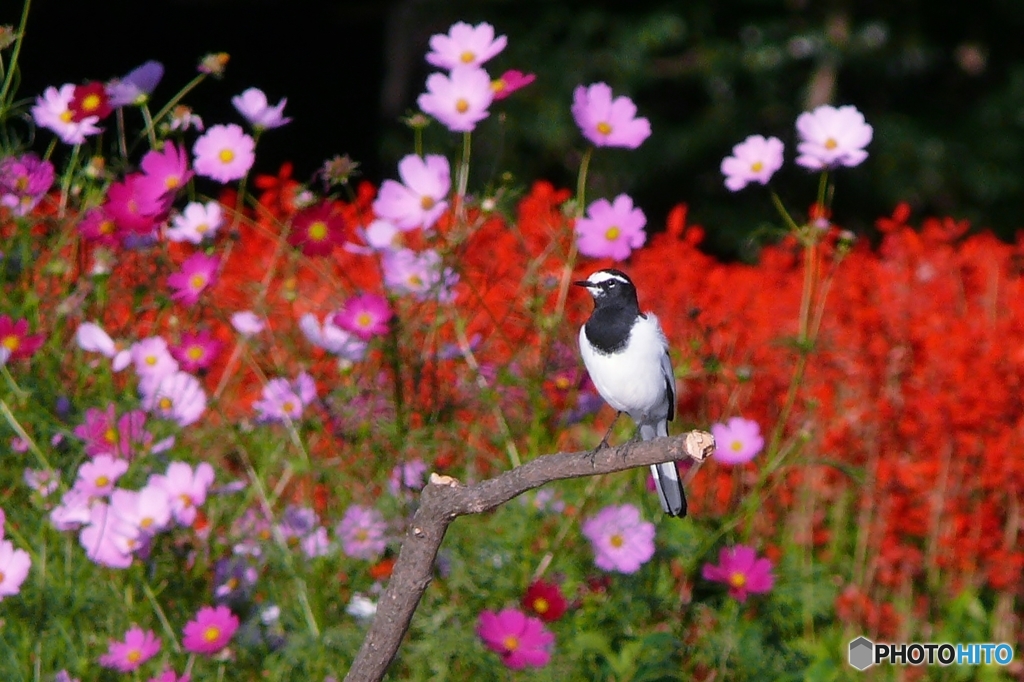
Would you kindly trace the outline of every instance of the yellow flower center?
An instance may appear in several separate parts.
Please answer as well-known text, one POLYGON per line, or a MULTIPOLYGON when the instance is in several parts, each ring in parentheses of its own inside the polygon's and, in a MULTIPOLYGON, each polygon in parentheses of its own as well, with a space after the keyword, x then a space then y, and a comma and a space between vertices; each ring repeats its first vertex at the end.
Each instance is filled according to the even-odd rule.
POLYGON ((597 124, 596 128, 599 133, 603 135, 608 135, 612 132, 613 128, 609 123, 605 122, 601 122, 597 124))
POLYGON ((407 282, 413 287, 418 288, 424 286, 424 280, 418 275, 414 274, 407 277, 407 282))
POLYGON ((370 327, 373 321, 373 318, 368 312, 364 312, 359 314, 356 318, 356 323, 359 327, 366 328, 370 327))
POLYGON ((132 649, 127 653, 126 658, 129 663, 135 663, 139 661, 142 656, 141 652, 137 649, 132 649))
POLYGON ((114 231, 115 227, 113 221, 109 220, 105 220, 100 223, 98 229, 99 233, 105 235, 110 234, 114 231))
POLYGON ((469 110, 469 105, 468 101, 464 98, 459 98, 456 102, 455 106, 457 113, 464 113, 469 110))
POLYGON ((82 101, 81 107, 83 111, 89 112, 93 111, 99 107, 101 102, 100 97, 96 94, 89 94, 82 101))
POLYGON ((16 351, 19 347, 21 342, 19 336, 9 335, 4 337, 0 345, 12 352, 16 351))
POLYGON ((327 224, 323 221, 315 221, 308 226, 307 233, 311 239, 317 241, 322 241, 327 236, 328 230, 327 224))
POLYGON ((189 283, 190 287, 195 290, 199 290, 205 287, 207 280, 205 275, 201 274, 195 274, 190 278, 189 283))
POLYGON ((728 581, 729 585, 735 588, 742 588, 746 585, 747 577, 744 573, 740 572, 733 572, 729 577, 728 581))
POLYGON ((606 231, 605 235, 607 240, 613 241, 619 237, 621 233, 620 227, 616 226, 610 226, 606 231))
POLYGON ((203 357, 204 353, 203 348, 199 346, 190 346, 186 352, 186 356, 193 361, 198 361, 203 357))
POLYGON ((361 528, 356 531, 355 536, 356 540, 362 542, 367 540, 369 536, 367 529, 361 528))
POLYGON ((221 162, 225 164, 231 163, 235 159, 235 154, 233 150, 229 149, 223 149, 219 152, 218 157, 221 162))
POLYGON ((147 517, 140 520, 139 524, 140 528, 144 529, 148 529, 149 527, 153 525, 154 521, 151 517, 147 517))
POLYGON ((520 644, 518 638, 513 635, 507 635, 503 641, 503 645, 507 651, 512 652, 518 649, 520 644))
POLYGON ((111 444, 117 443, 118 439, 118 435, 117 431, 113 428, 108 428, 105 432, 103 437, 105 441, 111 444))
POLYGON ((432 197, 428 196, 423 196, 421 199, 421 208, 424 210, 429 210, 433 208, 436 202, 432 197))
POLYGON ((191 507, 193 502, 192 498, 186 494, 180 494, 179 499, 183 506, 187 508, 191 507))
POLYGON ((285 413, 289 414, 294 411, 295 407, 294 403, 291 401, 287 401, 282 404, 282 408, 285 413))
POLYGON ((561 390, 567 390, 571 385, 569 378, 563 375, 556 377, 554 382, 556 387, 561 390))
POLYGON ((65 123, 70 123, 73 119, 73 113, 69 110, 64 110, 59 116, 60 120, 65 123))
POLYGON ((195 231, 201 235, 206 233, 210 228, 207 223, 203 223, 196 226, 195 231))
POLYGON ((180 177, 173 175, 167 177, 165 181, 165 185, 167 189, 174 189, 178 187, 180 183, 180 177))
POLYGON ((751 170, 756 173, 761 171, 764 167, 763 161, 755 161, 751 166, 751 170))
POLYGON ((155 366, 158 361, 157 357, 154 355, 150 355, 145 357, 144 361, 147 365, 151 366, 155 366))
POLYGON ((464 64, 468 64, 474 61, 476 57, 474 52, 467 50, 460 55, 460 59, 464 64))
POLYGON ((100 488, 105 487, 110 484, 110 479, 106 476, 102 475, 95 478, 95 485, 100 488))
POLYGON ((491 90, 496 93, 503 91, 506 87, 506 82, 502 79, 496 79, 491 82, 491 90))
POLYGON ((742 450, 744 446, 743 442, 739 440, 733 440, 730 445, 730 449, 736 452, 738 452, 742 450))
POLYGON ((0 584, 1 584, 4 582, 5 578, 4 572, 0 571, 0 584))
POLYGON ((825 141, 824 146, 826 149, 831 150, 835 149, 838 145, 838 143, 835 139, 830 137, 825 141))
POLYGON ((609 543, 612 547, 617 548, 621 548, 624 544, 624 539, 621 534, 616 533, 612 535, 609 539, 609 543))
POLYGON ((207 642, 213 642, 217 640, 221 636, 221 632, 219 627, 215 626, 208 626, 203 633, 203 639, 207 642))
POLYGON ((158 402, 160 409, 165 410, 170 410, 173 406, 173 401, 165 396, 160 398, 159 402, 158 402))
POLYGON ((549 610, 550 606, 549 602, 543 597, 539 597, 534 600, 533 604, 533 608, 536 613, 540 614, 544 614, 549 610))

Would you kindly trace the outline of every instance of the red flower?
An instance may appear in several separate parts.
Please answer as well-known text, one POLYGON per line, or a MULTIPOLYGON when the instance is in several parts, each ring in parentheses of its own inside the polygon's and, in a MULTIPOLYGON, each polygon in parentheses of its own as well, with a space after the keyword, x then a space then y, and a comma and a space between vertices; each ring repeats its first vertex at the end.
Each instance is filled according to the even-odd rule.
POLYGON ((341 243, 344 221, 340 214, 335 209, 331 202, 324 202, 301 211, 295 216, 288 237, 289 242, 308 256, 326 256, 330 254, 334 246, 341 243))
POLYGON ((44 339, 43 335, 28 335, 28 322, 24 318, 14 321, 10 316, 0 315, 0 366, 9 360, 29 358, 37 351, 42 344, 44 339))
POLYGON ((95 116, 101 120, 109 115, 112 111, 106 91, 103 84, 98 82, 92 82, 85 85, 75 86, 74 94, 69 106, 73 121, 79 122, 88 117, 95 116))
POLYGON ((567 603, 556 584, 546 582, 542 580, 538 580, 531 583, 523 597, 522 602, 524 609, 535 614, 542 620, 546 622, 552 622, 558 620, 566 611, 567 603))

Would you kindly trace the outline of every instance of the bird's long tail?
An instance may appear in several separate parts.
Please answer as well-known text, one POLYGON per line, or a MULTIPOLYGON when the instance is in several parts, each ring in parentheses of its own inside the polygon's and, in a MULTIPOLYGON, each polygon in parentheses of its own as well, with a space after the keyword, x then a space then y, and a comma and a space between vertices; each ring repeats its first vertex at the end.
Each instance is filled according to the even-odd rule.
MULTIPOLYGON (((687 503, 685 493, 674 461, 651 465, 651 470, 660 502, 664 512, 670 516, 677 516, 681 518, 687 516, 687 503)), ((641 440, 646 441, 659 436, 667 436, 667 424, 663 422, 656 426, 645 424, 640 427, 641 440)))

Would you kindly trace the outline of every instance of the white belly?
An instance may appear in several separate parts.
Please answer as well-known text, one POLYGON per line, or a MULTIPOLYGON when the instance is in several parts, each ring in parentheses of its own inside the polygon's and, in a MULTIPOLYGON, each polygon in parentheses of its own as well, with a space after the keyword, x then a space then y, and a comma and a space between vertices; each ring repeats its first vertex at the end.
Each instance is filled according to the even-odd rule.
POLYGON ((656 416, 653 412, 662 411, 667 415, 666 383, 662 368, 662 355, 666 352, 664 337, 653 315, 649 315, 647 320, 642 320, 634 325, 625 352, 612 356, 599 353, 586 343, 584 328, 580 329, 580 347, 585 366, 600 395, 614 409, 627 413, 637 421, 656 416))

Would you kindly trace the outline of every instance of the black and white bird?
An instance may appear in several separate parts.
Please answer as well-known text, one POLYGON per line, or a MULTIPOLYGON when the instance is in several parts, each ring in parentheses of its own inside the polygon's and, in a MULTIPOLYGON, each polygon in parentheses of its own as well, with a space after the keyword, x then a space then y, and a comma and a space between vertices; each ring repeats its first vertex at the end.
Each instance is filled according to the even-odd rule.
MULTIPOLYGON (((675 379, 668 352, 667 341, 655 315, 640 311, 635 285, 626 274, 616 269, 604 269, 591 274, 587 279, 573 284, 586 288, 593 298, 595 306, 590 317, 580 330, 579 345, 584 364, 599 393, 606 402, 620 413, 627 412, 638 426, 641 441, 668 436, 668 421, 673 420, 675 408, 675 379)), ((670 516, 686 517, 687 505, 684 491, 674 461, 651 466, 662 508, 670 516)))

